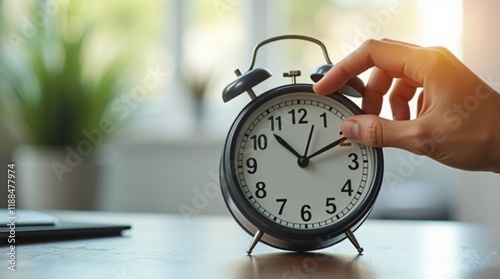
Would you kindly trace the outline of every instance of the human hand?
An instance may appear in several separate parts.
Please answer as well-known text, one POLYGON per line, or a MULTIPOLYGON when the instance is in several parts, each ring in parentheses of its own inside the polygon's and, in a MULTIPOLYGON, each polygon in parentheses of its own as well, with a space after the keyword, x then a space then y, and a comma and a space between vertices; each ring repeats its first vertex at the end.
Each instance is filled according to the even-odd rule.
POLYGON ((350 140, 366 145, 378 147, 395 147, 407 150, 419 155, 425 155, 448 166, 467 170, 500 171, 500 95, 472 72, 446 49, 439 47, 428 48, 390 40, 368 40, 356 50, 332 68, 313 88, 317 94, 326 95, 336 91, 348 81, 368 69, 374 67, 368 82, 361 90, 363 96, 362 109, 367 114, 350 117, 342 123, 342 133, 350 140), (393 115, 393 121, 377 117, 381 110, 383 96, 388 92, 394 79, 396 80, 390 94, 389 99, 393 115), (416 119, 410 119, 410 111, 408 103, 414 96, 419 87, 424 88, 418 96, 417 115, 416 119))

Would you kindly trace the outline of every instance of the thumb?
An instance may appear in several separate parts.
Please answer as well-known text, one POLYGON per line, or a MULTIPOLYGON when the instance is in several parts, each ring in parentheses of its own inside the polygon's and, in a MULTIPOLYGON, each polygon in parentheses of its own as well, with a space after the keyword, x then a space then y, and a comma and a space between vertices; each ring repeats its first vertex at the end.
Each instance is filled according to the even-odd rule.
POLYGON ((364 145, 378 147, 396 147, 408 150, 412 150, 411 129, 412 125, 407 121, 392 121, 373 115, 357 115, 348 118, 342 122, 341 128, 343 135, 350 140, 364 145))

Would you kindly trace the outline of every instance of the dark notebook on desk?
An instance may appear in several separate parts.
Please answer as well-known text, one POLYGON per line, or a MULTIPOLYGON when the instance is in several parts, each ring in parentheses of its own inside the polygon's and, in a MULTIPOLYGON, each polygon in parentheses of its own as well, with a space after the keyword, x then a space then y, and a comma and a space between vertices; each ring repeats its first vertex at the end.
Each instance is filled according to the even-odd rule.
POLYGON ((60 222, 56 217, 46 213, 38 211, 26 210, 16 210, 12 213, 6 209, 0 209, 0 245, 5 245, 14 244, 12 240, 9 243, 9 239, 15 238, 15 244, 21 244, 24 242, 37 242, 100 237, 109 236, 116 236, 121 235, 122 231, 130 229, 130 225, 95 224, 85 223, 80 223, 60 222))

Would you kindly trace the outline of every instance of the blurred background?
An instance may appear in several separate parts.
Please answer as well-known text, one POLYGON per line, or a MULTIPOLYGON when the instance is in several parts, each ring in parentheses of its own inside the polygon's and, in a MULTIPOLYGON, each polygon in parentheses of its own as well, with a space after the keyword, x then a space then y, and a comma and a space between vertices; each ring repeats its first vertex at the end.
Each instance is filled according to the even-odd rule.
MULTIPOLYGON (((268 37, 285 34, 300 34, 314 37, 324 42, 334 64, 369 38, 389 38, 426 46, 445 46, 496 90, 500 90, 500 33, 495 31, 500 2, 493 0, 436 0, 317 0, 313 1, 175 0, 118 0, 96 1, 58 0, 30 1, 0 0, 0 182, 0 207, 7 207, 7 163, 16 163, 16 202, 18 207, 37 209, 71 209, 178 213, 187 218, 201 214, 228 214, 219 191, 218 164, 226 134, 233 120, 249 99, 243 95, 224 105, 221 96, 222 89, 235 78, 233 71, 238 68, 244 71, 248 68, 251 51, 254 45, 268 37)), ((458 171, 400 150, 385 149, 385 176, 383 188, 371 218, 458 220, 500 227, 500 220, 496 215, 500 208, 495 198, 500 195, 500 179, 498 175, 458 171)), ((288 81, 281 77, 282 72, 294 69, 310 72, 325 61, 317 46, 289 40, 265 47, 258 53, 257 66, 270 68, 274 77, 254 89, 258 94, 288 81)), ((382 116, 392 118, 389 106, 385 101, 382 116)), ((305 74, 297 82, 310 82, 305 74)), ((360 77, 367 80, 369 70, 360 77)))

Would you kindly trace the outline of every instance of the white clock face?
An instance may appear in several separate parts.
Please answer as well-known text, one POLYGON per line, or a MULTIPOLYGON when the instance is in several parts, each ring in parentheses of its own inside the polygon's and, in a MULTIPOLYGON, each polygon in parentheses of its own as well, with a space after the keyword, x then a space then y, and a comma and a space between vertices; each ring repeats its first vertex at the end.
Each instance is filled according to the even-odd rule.
POLYGON ((305 230, 316 229, 332 225, 347 217, 361 205, 369 193, 375 174, 375 160, 372 148, 351 142, 344 138, 340 130, 342 120, 354 114, 347 108, 330 98, 304 92, 285 94, 270 100, 255 110, 246 120, 238 134, 235 156, 237 179, 246 198, 261 214, 277 224, 291 228, 305 230))

